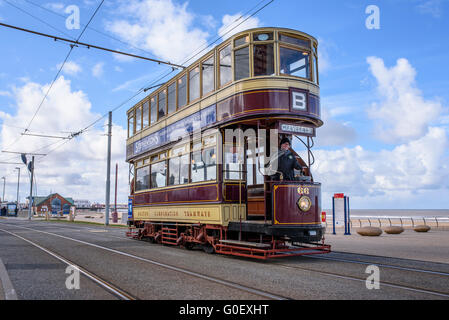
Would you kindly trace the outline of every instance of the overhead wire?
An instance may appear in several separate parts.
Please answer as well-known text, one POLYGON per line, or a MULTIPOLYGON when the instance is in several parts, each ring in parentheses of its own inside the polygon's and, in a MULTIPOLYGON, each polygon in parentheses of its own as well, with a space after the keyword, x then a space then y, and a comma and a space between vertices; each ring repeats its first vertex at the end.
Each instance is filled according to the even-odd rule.
MULTIPOLYGON (((73 50, 74 46, 71 46, 69 51, 66 56, 51 84, 49 87, 40 103, 27 126, 24 132, 27 132, 42 106, 49 93, 60 74, 71 53, 73 50)), ((104 0, 102 0, 100 4, 97 7, 95 11, 86 25, 78 37, 77 36, 76 42, 78 42, 81 37, 84 33, 88 25, 89 25, 104 2, 104 0)), ((14 142, 6 147, 7 149, 19 141, 22 136, 21 134, 14 142)))
MULTIPOLYGON (((207 44, 204 48, 200 47, 193 51, 201 50, 193 53, 190 57, 186 58, 187 59, 183 64, 188 62, 215 43, 223 37, 252 17, 273 2, 275 0, 270 0, 270 1, 247 17, 242 21, 238 24, 234 26, 229 30, 224 33, 213 41, 207 44)), ((103 115, 79 131, 72 134, 69 139, 63 141, 63 143, 47 152, 41 159, 46 156, 58 149, 70 141, 74 138, 82 134, 91 128, 97 123, 103 119, 107 116, 109 112, 103 115)), ((144 88, 140 88, 137 92, 112 109, 111 108, 111 112, 114 112, 133 99, 145 90, 144 88)), ((223 29, 225 30, 233 24, 243 18, 245 14, 250 12, 267 0, 262 0, 255 6, 235 20, 229 24, 223 29)), ((151 82, 150 85, 154 84, 174 72, 173 68, 171 71, 163 75, 159 78, 151 82)), ((49 146, 55 145, 61 141, 59 141, 38 149, 39 151, 49 146)), ((81 36, 88 26, 92 18, 87 25, 85 25, 84 29, 80 36, 81 36)), ((28 2, 34 4, 30 1, 26 0, 28 2)))

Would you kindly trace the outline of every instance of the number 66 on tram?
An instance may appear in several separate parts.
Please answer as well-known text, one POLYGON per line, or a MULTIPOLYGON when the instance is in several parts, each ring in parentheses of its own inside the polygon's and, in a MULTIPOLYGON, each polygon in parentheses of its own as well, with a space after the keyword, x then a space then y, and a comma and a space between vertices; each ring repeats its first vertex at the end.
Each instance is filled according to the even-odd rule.
POLYGON ((258 28, 240 32, 223 42, 154 91, 128 110, 127 160, 132 175, 130 200, 132 213, 129 223, 128 236, 157 243, 184 247, 188 249, 201 248, 205 251, 263 259, 289 256, 330 252, 330 246, 324 243, 324 228, 321 223, 321 184, 314 181, 310 168, 314 161, 311 149, 317 128, 323 125, 320 114, 317 41, 314 37, 299 31, 281 28, 258 28), (294 172, 295 179, 282 180, 283 174, 278 169, 279 143, 283 138, 296 139, 298 150, 291 149, 291 155, 304 170, 294 172))

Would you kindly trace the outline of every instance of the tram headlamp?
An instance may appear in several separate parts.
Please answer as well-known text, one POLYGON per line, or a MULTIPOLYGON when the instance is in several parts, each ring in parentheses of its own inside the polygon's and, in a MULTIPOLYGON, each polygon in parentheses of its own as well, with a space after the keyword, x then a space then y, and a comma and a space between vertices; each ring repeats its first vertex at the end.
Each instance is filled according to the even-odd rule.
POLYGON ((297 202, 298 207, 301 211, 305 212, 309 211, 312 205, 311 199, 307 196, 303 195, 305 196, 301 196, 297 202))

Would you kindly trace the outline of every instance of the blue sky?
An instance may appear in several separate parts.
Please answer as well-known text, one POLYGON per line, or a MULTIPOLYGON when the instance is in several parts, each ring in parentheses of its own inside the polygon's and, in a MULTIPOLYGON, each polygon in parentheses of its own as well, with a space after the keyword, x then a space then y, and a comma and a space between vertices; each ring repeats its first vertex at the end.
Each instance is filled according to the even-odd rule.
MULTIPOLYGON (((449 117, 449 83, 447 58, 449 50, 448 30, 449 0, 327 1, 297 1, 275 0, 240 27, 269 26, 293 28, 311 34, 319 40, 321 101, 325 126, 317 131, 315 178, 323 183, 323 206, 328 208, 333 192, 346 192, 352 199, 353 208, 445 208, 449 207, 448 184, 449 171, 447 146, 449 117), (364 12, 369 5, 377 5, 380 15, 380 29, 367 29, 365 23, 369 15, 364 12)), ((105 1, 80 41, 178 63, 201 44, 216 40, 222 27, 254 7, 259 8, 270 1, 217 1, 134 0, 130 1, 105 1)), ((33 122, 30 131, 56 134, 80 129, 129 98, 138 90, 149 85, 170 68, 135 59, 121 59, 107 52, 75 47, 59 80, 33 122)), ((31 118, 69 49, 67 44, 5 28, 0 26, 1 49, 0 54, 0 142, 3 149, 10 146, 23 130, 31 118)), ((58 146, 50 155, 41 159, 41 165, 37 172, 38 192, 44 194, 57 189, 70 196, 102 201, 104 185, 104 121, 100 121, 90 134, 61 146, 55 145, 43 150, 47 152, 58 146), (70 182, 78 180, 78 187, 70 182)), ((82 30, 68 30, 65 25, 68 14, 63 11, 70 5, 78 5, 82 24, 86 24, 100 1, 89 0, 77 1, 0 0, 0 22, 60 36, 76 38, 82 30), (39 21, 20 10, 25 11, 44 21, 39 21)), ((113 114, 114 134, 113 159, 121 165, 119 200, 125 203, 127 194, 127 166, 124 162, 126 110, 144 95, 140 95, 113 114)), ((58 141, 23 137, 10 148, 30 151, 58 141)), ((14 199, 16 173, 13 166, 0 165, 0 174, 7 176, 7 196, 14 199)), ((9 155, 0 155, 0 161, 14 159, 9 155)))

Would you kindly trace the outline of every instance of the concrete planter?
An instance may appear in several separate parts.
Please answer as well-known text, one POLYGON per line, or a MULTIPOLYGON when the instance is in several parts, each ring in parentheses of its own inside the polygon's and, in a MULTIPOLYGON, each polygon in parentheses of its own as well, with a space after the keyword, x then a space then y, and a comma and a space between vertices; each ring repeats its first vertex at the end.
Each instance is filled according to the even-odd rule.
POLYGON ((399 234, 403 232, 404 232, 404 228, 399 226, 391 226, 384 228, 384 230, 383 231, 388 234, 399 234))
POLYGON ((414 231, 419 232, 428 232, 431 228, 429 226, 425 225, 419 225, 414 227, 414 231))
POLYGON ((357 228, 357 233, 362 236, 379 236, 382 234, 382 230, 380 228, 374 227, 363 227, 358 229, 357 228))

